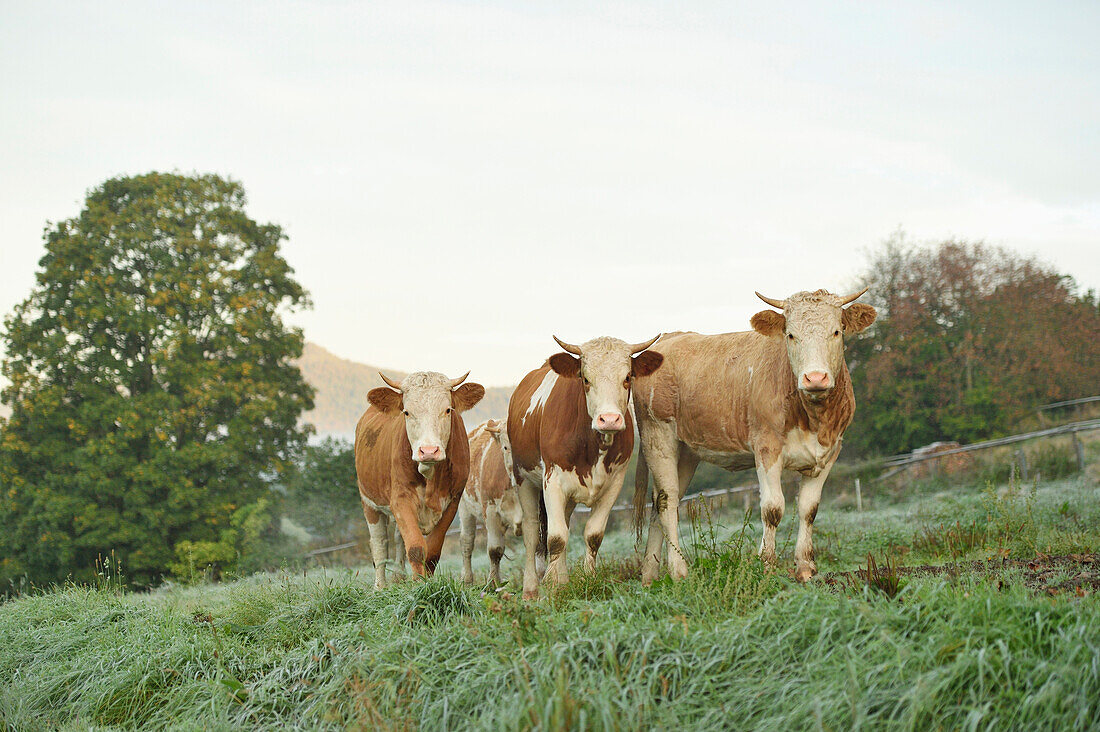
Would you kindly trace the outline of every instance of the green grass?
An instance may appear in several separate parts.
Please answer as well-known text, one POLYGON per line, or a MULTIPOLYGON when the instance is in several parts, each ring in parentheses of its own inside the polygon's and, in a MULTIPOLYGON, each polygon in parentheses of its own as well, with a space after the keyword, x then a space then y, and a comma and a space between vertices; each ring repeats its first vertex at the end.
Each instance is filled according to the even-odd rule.
MULTIPOLYGON (((767 572, 751 553, 759 534, 734 511, 684 528, 693 541, 689 579, 640 587, 630 531, 609 535, 595 574, 574 570, 568 584, 534 604, 511 595, 464 587, 454 579, 457 562, 449 557, 440 576, 426 582, 405 582, 376 593, 372 572, 349 570, 262 574, 226 584, 163 588, 150 594, 126 594, 107 578, 98 588, 66 587, 0 604, 0 720, 10 729, 431 729, 472 728, 695 729, 1090 729, 1100 724, 1100 600, 1067 592, 1054 596, 1027 590, 1021 576, 906 577, 895 595, 858 583, 797 585, 780 572, 767 572)), ((865 566, 867 553, 904 564, 1095 549, 1100 545, 1096 486, 1078 479, 1011 491, 950 491, 859 513, 822 506, 817 534, 822 571, 865 566)), ((794 511, 787 512, 782 543, 789 565, 794 511)))

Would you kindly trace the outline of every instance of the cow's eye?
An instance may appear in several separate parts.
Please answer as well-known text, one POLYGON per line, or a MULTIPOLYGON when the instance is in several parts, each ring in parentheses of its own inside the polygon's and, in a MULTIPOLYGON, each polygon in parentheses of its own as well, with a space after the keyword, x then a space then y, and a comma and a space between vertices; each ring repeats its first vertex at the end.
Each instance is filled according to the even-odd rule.
POLYGON ((586 387, 590 386, 590 382, 588 378, 586 377, 582 377, 584 386, 586 387))
POLYGON ((623 382, 623 386, 625 389, 629 389, 631 384, 631 377, 627 377, 623 382))
POLYGON ((792 332, 787 334, 788 339, 793 341, 795 337, 792 332))
POLYGON ((452 408, 448 408, 445 410, 445 414, 448 415, 452 413, 452 408))
POLYGON ((408 411, 407 410, 403 410, 402 414, 406 417, 410 416, 408 411))
POLYGON ((840 335, 840 331, 839 330, 835 330, 833 335, 835 336, 839 336, 840 335))

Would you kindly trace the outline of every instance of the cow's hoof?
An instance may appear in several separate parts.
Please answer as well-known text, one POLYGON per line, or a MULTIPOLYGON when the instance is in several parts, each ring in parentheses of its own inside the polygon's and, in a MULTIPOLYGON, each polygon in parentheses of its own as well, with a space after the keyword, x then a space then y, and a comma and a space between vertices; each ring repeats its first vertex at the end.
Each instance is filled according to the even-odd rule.
POLYGON ((539 597, 539 592, 536 590, 525 590, 522 596, 524 600, 537 600, 539 597))
POLYGON ((815 565, 799 565, 795 572, 795 578, 798 582, 803 583, 807 582, 815 576, 817 572, 815 565))

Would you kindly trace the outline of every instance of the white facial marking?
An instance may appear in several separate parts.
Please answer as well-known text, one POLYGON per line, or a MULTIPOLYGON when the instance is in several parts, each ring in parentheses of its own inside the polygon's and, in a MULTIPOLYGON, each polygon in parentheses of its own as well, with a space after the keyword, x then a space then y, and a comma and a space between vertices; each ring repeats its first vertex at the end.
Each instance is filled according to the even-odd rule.
POLYGON ((422 447, 434 452, 428 459, 432 462, 440 462, 446 459, 446 447, 450 439, 451 425, 451 406, 452 396, 449 377, 433 372, 416 372, 408 375, 402 383, 402 400, 406 431, 412 451, 412 459, 419 463, 418 469, 426 478, 431 476, 430 462, 420 462, 419 453, 422 447))

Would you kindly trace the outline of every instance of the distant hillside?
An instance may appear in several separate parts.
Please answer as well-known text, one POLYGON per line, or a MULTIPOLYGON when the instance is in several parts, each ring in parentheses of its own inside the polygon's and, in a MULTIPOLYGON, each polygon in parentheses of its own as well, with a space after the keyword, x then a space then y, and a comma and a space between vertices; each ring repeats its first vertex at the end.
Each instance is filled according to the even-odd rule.
MULTIPOLYGON (((303 419, 315 425, 319 434, 343 436, 349 439, 353 436, 356 423, 367 406, 367 393, 371 389, 384 384, 377 375, 380 369, 389 377, 399 381, 406 377, 406 373, 355 362, 338 357, 318 345, 307 342, 298 364, 305 378, 316 390, 314 410, 305 414, 303 419)), ((468 428, 489 418, 505 416, 512 388, 488 388, 485 398, 473 409, 462 416, 468 428)))

